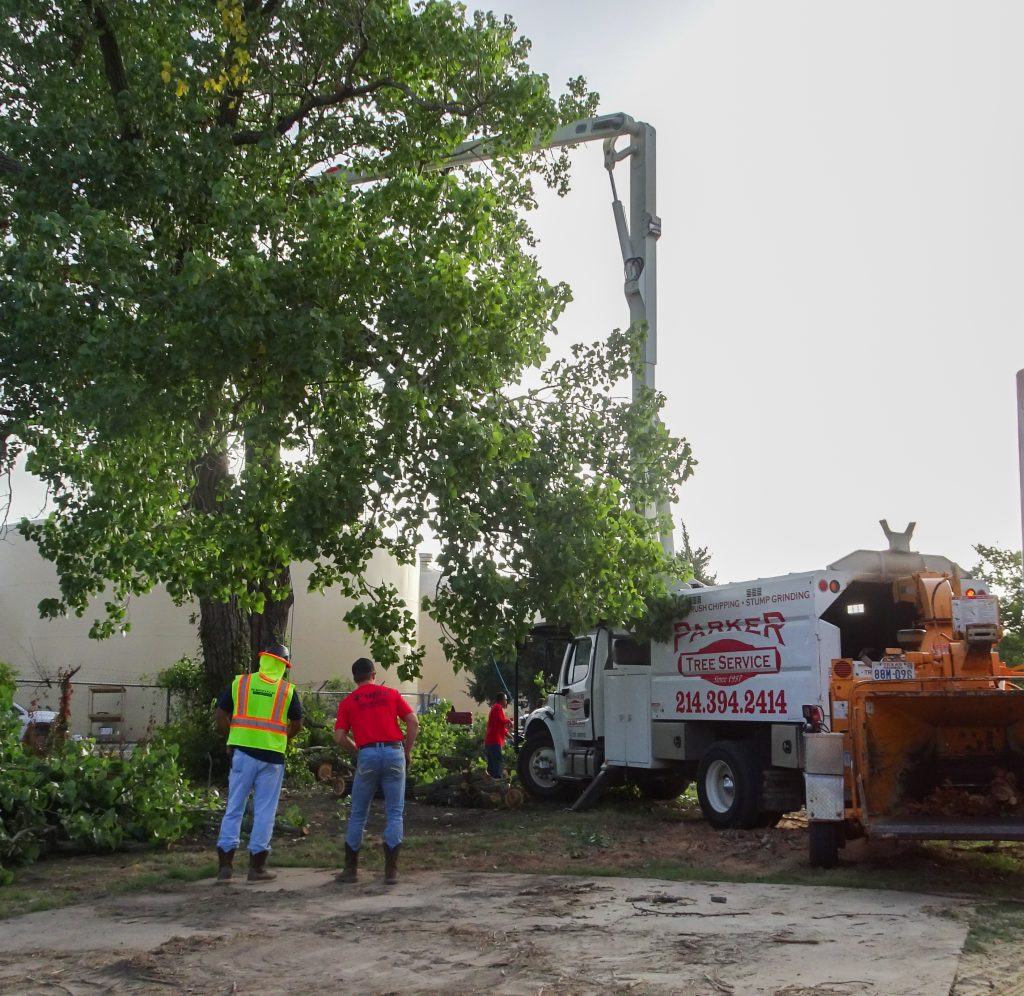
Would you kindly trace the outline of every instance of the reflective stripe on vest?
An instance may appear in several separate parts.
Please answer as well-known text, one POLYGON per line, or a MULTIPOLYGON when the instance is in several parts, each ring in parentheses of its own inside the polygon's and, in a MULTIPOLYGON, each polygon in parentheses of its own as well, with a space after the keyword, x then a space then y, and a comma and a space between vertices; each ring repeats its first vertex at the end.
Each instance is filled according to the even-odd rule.
POLYGON ((228 739, 228 744, 276 751, 282 753, 286 751, 288 722, 286 715, 294 686, 282 679, 273 681, 258 673, 242 675, 235 679, 233 690, 234 708, 228 739), (261 685, 274 685, 271 702, 267 701, 267 696, 252 692, 254 687, 261 685))

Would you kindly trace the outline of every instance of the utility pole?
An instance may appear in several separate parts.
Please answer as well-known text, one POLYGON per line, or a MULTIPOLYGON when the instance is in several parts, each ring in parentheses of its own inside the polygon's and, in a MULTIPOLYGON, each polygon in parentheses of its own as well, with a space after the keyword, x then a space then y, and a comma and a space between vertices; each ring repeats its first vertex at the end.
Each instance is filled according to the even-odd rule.
POLYGON ((1022 577, 1024 577, 1024 370, 1019 370, 1016 375, 1016 383, 1018 422, 1019 469, 1020 485, 1020 502, 1022 549, 1022 577))

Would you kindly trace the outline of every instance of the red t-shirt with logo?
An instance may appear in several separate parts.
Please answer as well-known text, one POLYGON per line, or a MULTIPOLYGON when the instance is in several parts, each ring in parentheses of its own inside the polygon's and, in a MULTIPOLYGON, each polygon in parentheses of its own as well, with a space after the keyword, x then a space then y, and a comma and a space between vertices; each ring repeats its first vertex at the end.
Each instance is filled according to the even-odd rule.
POLYGON ((382 741, 404 741, 404 734, 399 726, 398 719, 412 714, 413 710, 397 690, 368 682, 358 686, 340 702, 334 729, 346 730, 358 747, 382 741))

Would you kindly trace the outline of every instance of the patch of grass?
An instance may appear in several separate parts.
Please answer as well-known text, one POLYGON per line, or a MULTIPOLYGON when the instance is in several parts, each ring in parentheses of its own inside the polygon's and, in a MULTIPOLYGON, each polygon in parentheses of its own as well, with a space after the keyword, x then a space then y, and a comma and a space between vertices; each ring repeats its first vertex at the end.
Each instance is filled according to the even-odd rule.
POLYGON ((984 954, 991 947, 1003 944, 1012 944, 1017 945, 1024 927, 1024 907, 1018 903, 999 902, 982 904, 976 907, 964 946, 965 953, 974 954, 984 954))
POLYGON ((173 883, 197 881, 215 875, 216 867, 206 854, 181 852, 151 851, 142 855, 134 854, 130 863, 125 863, 125 854, 74 857, 50 860, 19 872, 19 877, 14 884, 0 890, 0 919, 45 910, 60 908, 83 900, 138 891, 157 891, 173 883), (93 873, 86 872, 84 878, 77 880, 75 876, 76 869, 90 869, 93 873), (107 867, 108 873, 97 879, 94 873, 97 867, 107 867), (62 884, 61 879, 67 879, 67 884, 62 884))
POLYGON ((54 909, 69 905, 77 901, 80 897, 74 888, 49 888, 42 890, 27 886, 10 885, 0 890, 0 920, 31 913, 54 909))
POLYGON ((283 843, 275 841, 269 864, 279 867, 331 867, 340 866, 344 860, 344 840, 342 836, 301 838, 283 843))
POLYGON ((106 893, 111 895, 139 891, 157 891, 173 882, 190 882, 212 877, 216 874, 217 866, 211 862, 190 867, 169 868, 155 871, 146 871, 112 884, 106 893))
POLYGON ((568 839, 568 852, 570 857, 574 859, 582 858, 586 853, 588 849, 607 849, 613 846, 612 839, 602 831, 584 831, 571 830, 567 832, 568 839))
POLYGON ((632 865, 613 868, 605 866, 588 866, 584 864, 575 864, 569 868, 565 868, 561 873, 590 877, 611 877, 648 878, 668 881, 697 882, 749 881, 749 877, 723 875, 707 868, 666 862, 651 862, 638 865, 632 865))

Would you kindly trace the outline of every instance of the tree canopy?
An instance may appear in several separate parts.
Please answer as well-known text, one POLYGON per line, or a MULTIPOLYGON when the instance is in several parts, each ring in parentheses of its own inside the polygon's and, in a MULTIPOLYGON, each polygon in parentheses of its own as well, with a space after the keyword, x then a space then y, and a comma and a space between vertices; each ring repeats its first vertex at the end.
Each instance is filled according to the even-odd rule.
POLYGON ((293 0, 133 3, 123 0, 18 0, 3 21, 0 67, 0 208, 4 222, 0 284, 0 459, 8 472, 20 453, 48 487, 53 510, 45 521, 21 527, 59 571, 60 593, 40 606, 44 614, 83 613, 101 592, 105 601, 93 633, 105 636, 123 626, 126 600, 161 583, 175 600, 198 599, 204 655, 213 685, 241 667, 288 610, 291 562, 314 561, 313 586, 333 586, 358 601, 345 620, 365 633, 379 662, 415 673, 415 612, 392 586, 371 584, 364 571, 375 549, 410 563, 428 530, 437 540, 447 583, 432 610, 445 627, 455 663, 469 661, 473 642, 507 651, 523 638, 536 613, 569 625, 635 616, 665 582, 658 524, 641 513, 669 498, 691 469, 690 449, 657 424, 658 395, 619 399, 614 388, 637 361, 641 329, 594 331, 603 341, 547 368, 530 390, 512 387, 547 358, 547 342, 570 291, 540 274, 526 213, 534 206, 534 181, 565 187, 565 160, 527 152, 536 137, 593 110, 595 99, 578 79, 558 99, 526 63, 529 47, 511 21, 440 0, 293 0), (456 172, 435 169, 469 136, 488 136, 502 153, 485 166, 456 172), (327 164, 378 180, 359 185, 313 178, 327 164))
POLYGON ((986 580, 992 586, 999 598, 1001 619, 1004 635, 998 646, 1000 656, 1007 665, 1024 666, 1024 582, 1021 569, 1021 552, 980 544, 973 548, 981 559, 971 572, 971 576, 986 580))

